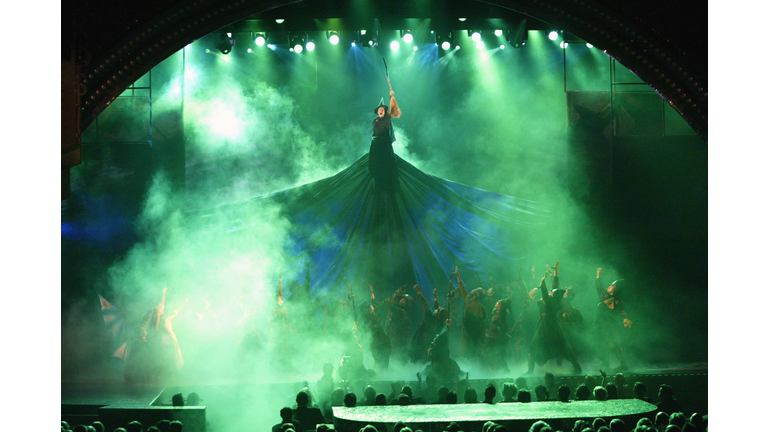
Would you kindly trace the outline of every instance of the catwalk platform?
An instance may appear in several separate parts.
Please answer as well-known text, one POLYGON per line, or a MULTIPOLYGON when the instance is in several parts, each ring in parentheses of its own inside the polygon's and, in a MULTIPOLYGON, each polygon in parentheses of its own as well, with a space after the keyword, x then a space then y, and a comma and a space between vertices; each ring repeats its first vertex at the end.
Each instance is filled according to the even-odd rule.
POLYGON ((481 430, 484 423, 488 421, 503 425, 510 431, 526 431, 536 420, 544 420, 556 429, 570 429, 569 425, 579 419, 594 419, 595 417, 620 418, 628 424, 634 424, 644 416, 652 416, 656 409, 656 405, 635 399, 624 400, 516 403, 436 405, 388 406, 365 406, 352 408, 340 407, 333 407, 336 429, 344 431, 356 431, 368 424, 385 425, 389 431, 399 421, 404 422, 413 429, 421 429, 425 432, 429 431, 442 432, 450 422, 456 422, 465 430, 481 430))
MULTIPOLYGON (((286 406, 295 406, 295 394, 304 386, 303 381, 273 382, 269 374, 257 374, 247 377, 213 377, 202 374, 191 374, 166 383, 132 384, 124 381, 118 368, 61 378, 61 418, 72 424, 89 424, 97 419, 105 424, 107 432, 138 419, 147 427, 163 418, 180 419, 185 423, 185 431, 228 432, 242 431, 269 432, 272 426, 280 421, 279 410, 286 406), (202 399, 199 406, 179 408, 171 407, 171 397, 180 392, 185 398, 192 392, 198 393, 202 399)), ((372 421, 392 426, 397 420, 418 423, 424 432, 439 430, 451 420, 472 428, 488 420, 512 425, 511 431, 524 430, 536 420, 571 421, 578 418, 617 417, 633 420, 639 416, 652 414, 654 407, 637 401, 579 402, 573 401, 568 403, 548 402, 515 403, 513 409, 504 404, 444 405, 373 407, 359 407, 353 410, 337 408, 337 429, 359 431, 362 423, 372 421)), ((625 372, 628 385, 640 381, 646 384, 649 397, 655 401, 660 384, 672 385, 685 413, 707 413, 707 385, 708 371, 706 365, 668 365, 625 372)), ((512 382, 519 374, 508 377, 479 377, 470 380, 470 385, 481 394, 487 383, 492 382, 499 388, 506 382, 512 382)), ((567 384, 574 390, 584 376, 556 375, 556 385, 567 384)), ((370 384, 380 393, 389 394, 391 381, 381 380, 370 384)), ((531 389, 543 381, 543 373, 525 377, 531 389)), ((418 382, 413 377, 399 381, 418 389, 418 382)), ((306 377, 312 390, 319 376, 306 377)), ((599 371, 584 371, 599 377, 599 371)))

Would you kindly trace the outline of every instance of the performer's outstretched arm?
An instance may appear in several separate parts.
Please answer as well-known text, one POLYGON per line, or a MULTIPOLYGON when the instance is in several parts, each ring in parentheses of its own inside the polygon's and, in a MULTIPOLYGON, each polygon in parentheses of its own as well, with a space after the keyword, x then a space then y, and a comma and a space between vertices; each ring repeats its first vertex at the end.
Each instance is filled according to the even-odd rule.
POLYGON ((165 299, 166 299, 167 287, 164 287, 162 293, 162 297, 160 302, 158 306, 159 309, 162 310, 164 309, 165 299))
MULTIPOLYGON (((391 96, 389 112, 390 117, 395 118, 400 118, 401 114, 401 112, 398 106, 394 96, 394 93, 390 85, 390 96, 391 96)), ((388 81, 389 83, 389 78, 388 81)))
POLYGON ((542 276, 541 278, 541 282, 539 286, 540 292, 541 292, 542 300, 545 304, 549 302, 549 298, 548 291, 546 283, 546 279, 548 275, 549 274, 545 272, 542 276))

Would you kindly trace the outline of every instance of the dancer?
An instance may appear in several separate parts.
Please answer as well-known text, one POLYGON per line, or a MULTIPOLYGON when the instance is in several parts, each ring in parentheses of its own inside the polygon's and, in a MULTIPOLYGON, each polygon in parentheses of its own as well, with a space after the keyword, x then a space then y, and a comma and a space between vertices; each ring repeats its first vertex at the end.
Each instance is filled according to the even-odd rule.
POLYGON ((597 293, 600 300, 597 306, 597 312, 594 324, 597 338, 603 346, 598 355, 607 368, 609 362, 606 350, 615 354, 620 362, 619 371, 628 369, 620 331, 631 328, 633 323, 627 316, 621 296, 624 285, 623 278, 612 282, 609 287, 605 290, 601 276, 602 268, 598 268, 595 284, 597 293))
POLYGON ((573 365, 575 374, 581 373, 581 368, 569 343, 558 319, 558 315, 562 308, 562 298, 565 290, 559 289, 559 279, 558 275, 559 261, 554 265, 554 276, 552 297, 548 293, 546 282, 549 272, 545 272, 541 279, 539 287, 542 298, 540 302, 540 319, 530 347, 527 374, 533 374, 536 362, 542 365, 551 359, 566 359, 573 365))
POLYGON ((459 273, 458 267, 456 267, 455 272, 457 278, 458 290, 465 303, 462 324, 462 328, 460 350, 460 354, 468 358, 477 359, 480 354, 485 333, 486 311, 483 304, 483 300, 486 294, 484 288, 477 288, 468 293, 459 273))
POLYGON ((187 302, 167 316, 164 312, 167 288, 163 288, 161 300, 157 307, 150 310, 143 318, 138 341, 143 344, 144 353, 140 356, 142 365, 131 369, 132 375, 138 370, 142 370, 138 375, 150 380, 172 376, 174 372, 182 367, 184 363, 179 344, 172 326, 172 321, 187 302))
POLYGON ((373 121, 373 128, 372 139, 369 152, 369 171, 374 181, 374 193, 388 192, 393 193, 399 191, 399 186, 395 155, 391 144, 396 140, 392 126, 391 119, 401 117, 401 112, 396 101, 390 83, 390 106, 385 105, 383 98, 374 111, 377 116, 373 121))
POLYGON ((413 298, 405 292, 407 285, 403 285, 394 292, 386 301, 389 310, 389 314, 387 322, 387 335, 391 341, 392 349, 392 358, 401 363, 407 362, 409 343, 410 323, 409 312, 413 302, 413 298))
POLYGON ((485 339, 485 345, 483 350, 481 359, 483 364, 491 370, 508 372, 509 370, 506 359, 507 355, 507 347, 511 339, 509 335, 511 330, 508 324, 507 319, 511 305, 511 300, 508 298, 498 300, 494 306, 490 327, 486 332, 485 339))
POLYGON ((364 301, 361 306, 363 330, 363 334, 368 340, 368 346, 374 360, 374 364, 373 369, 377 372, 386 371, 389 366, 389 362, 392 351, 392 344, 385 330, 377 313, 377 309, 378 305, 375 298, 373 285, 369 285, 371 296, 370 303, 364 301))
POLYGON ((419 284, 413 286, 417 300, 422 309, 423 317, 411 341, 410 360, 415 363, 428 361, 428 351, 430 344, 440 329, 442 325, 448 317, 448 310, 441 308, 437 296, 437 290, 433 289, 433 307, 431 310, 419 284))
POLYGON ((461 370, 457 363, 450 355, 450 347, 449 332, 451 324, 451 319, 446 319, 440 332, 434 338, 428 350, 428 356, 429 362, 424 372, 425 376, 434 375, 441 381, 453 381, 458 379, 461 373, 461 370))

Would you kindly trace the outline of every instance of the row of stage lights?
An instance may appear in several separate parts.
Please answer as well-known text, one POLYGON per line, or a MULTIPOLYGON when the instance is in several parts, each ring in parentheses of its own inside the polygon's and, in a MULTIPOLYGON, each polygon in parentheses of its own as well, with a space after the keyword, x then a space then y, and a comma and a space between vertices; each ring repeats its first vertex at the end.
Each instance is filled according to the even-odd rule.
MULTIPOLYGON (((312 51, 317 47, 314 40, 308 38, 307 33, 301 32, 299 33, 290 33, 288 37, 290 51, 300 53, 305 50, 312 51)), ((504 36, 506 41, 514 48, 519 48, 525 45, 527 40, 527 30, 502 30, 498 29, 493 31, 493 35, 498 39, 504 36)), ((452 49, 461 49, 455 42, 455 35, 454 31, 440 32, 431 31, 435 38, 435 44, 446 52, 452 49)), ((362 30, 355 33, 354 39, 350 42, 351 46, 373 47, 378 45, 378 38, 375 32, 369 32, 362 30)), ((221 34, 220 39, 217 43, 217 49, 223 54, 229 54, 234 46, 235 40, 231 33, 221 34)), ((264 32, 252 33, 252 39, 257 47, 266 46, 275 50, 276 45, 268 42, 268 35, 264 32)), ((478 49, 485 49, 482 30, 467 30, 468 35, 478 49)), ((337 31, 326 31, 326 38, 331 45, 338 45, 341 41, 341 33, 337 31)), ((410 30, 400 30, 400 39, 409 46, 414 40, 414 33, 410 30)), ((556 41, 561 39, 560 31, 552 31, 548 34, 549 40, 556 41)), ((390 42, 390 48, 395 51, 400 50, 400 41, 396 39, 390 42)), ((565 48, 569 45, 564 39, 560 43, 561 48, 565 48)), ((505 49, 506 45, 500 43, 499 48, 505 49)), ((412 50, 418 50, 418 45, 414 45, 412 50)), ((586 45, 591 49, 590 43, 586 45)), ((247 48, 250 53, 252 48, 247 48)))

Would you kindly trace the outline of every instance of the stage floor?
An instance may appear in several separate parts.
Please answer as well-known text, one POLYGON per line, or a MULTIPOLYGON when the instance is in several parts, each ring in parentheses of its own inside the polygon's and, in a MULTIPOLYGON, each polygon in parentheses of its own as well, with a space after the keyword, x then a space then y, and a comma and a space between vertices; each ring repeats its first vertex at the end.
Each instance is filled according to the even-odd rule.
MULTIPOLYGON (((73 376, 62 377, 61 390, 62 419, 86 424, 98 419, 99 407, 132 409, 155 406, 170 405, 172 394, 181 393, 186 398, 189 393, 196 392, 201 396, 209 431, 226 432, 245 429, 268 432, 273 424, 279 423, 279 411, 283 406, 295 406, 295 395, 303 386, 303 380, 287 381, 271 380, 269 374, 244 377, 213 377, 186 375, 165 383, 139 384, 125 382, 119 369, 114 367, 73 376)), ((668 384, 672 386, 686 413, 707 413, 707 366, 703 364, 672 364, 664 366, 650 366, 624 373, 630 386, 639 381, 645 383, 648 389, 648 396, 655 402, 659 384, 668 384)), ((489 381, 497 386, 499 399, 501 386, 505 382, 512 382, 520 375, 511 375, 507 377, 470 377, 470 385, 481 393, 489 381)), ((573 392, 583 376, 555 374, 557 385, 568 384, 573 392)), ((392 380, 371 382, 378 393, 389 394, 392 380)), ((531 390, 543 381, 543 371, 539 373, 525 377, 531 390)), ((404 377, 400 382, 417 388, 418 382, 412 377, 404 377)), ((537 413, 528 413, 546 419, 546 411, 540 411, 537 407, 537 413)), ((312 389, 319 376, 311 376, 308 380, 312 389)), ((440 408, 421 407, 438 413, 440 408)), ((459 410, 467 409, 465 404, 452 409, 459 410)), ((584 371, 598 377, 599 373, 584 371)), ((472 412, 479 407, 471 407, 472 412)))

